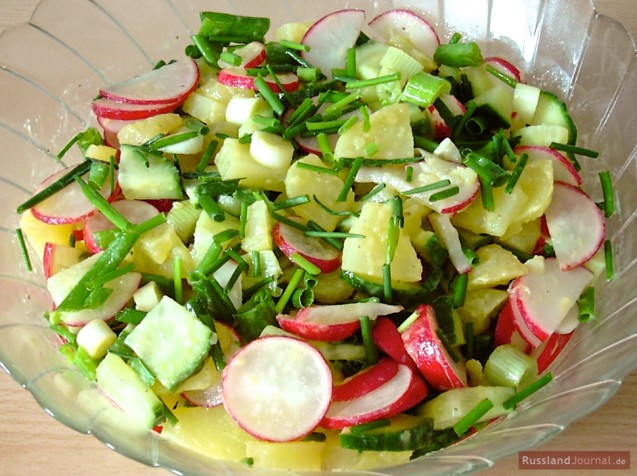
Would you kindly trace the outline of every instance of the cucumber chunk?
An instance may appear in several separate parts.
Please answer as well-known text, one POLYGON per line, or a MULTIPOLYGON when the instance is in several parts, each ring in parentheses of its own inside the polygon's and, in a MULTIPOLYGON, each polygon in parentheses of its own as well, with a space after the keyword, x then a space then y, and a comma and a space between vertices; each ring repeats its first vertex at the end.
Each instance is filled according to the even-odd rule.
POLYGON ((361 451, 402 451, 415 450, 428 444, 432 438, 433 430, 433 420, 429 418, 419 418, 407 415, 398 415, 392 419, 389 426, 361 432, 349 430, 343 431, 339 436, 340 445, 345 448, 361 451))
POLYGON ((175 390, 180 383, 197 371, 210 350, 213 334, 211 330, 183 307, 165 295, 160 302, 149 312, 141 323, 130 333, 125 342, 142 360, 149 369, 163 385, 171 391, 175 390))
POLYGON ((118 181, 124 196, 128 199, 183 199, 183 194, 180 179, 180 172, 173 162, 157 152, 146 151, 137 147, 122 145, 121 147, 118 177, 118 181))
POLYGON ((96 368, 96 377, 98 386, 120 407, 134 420, 144 427, 150 429, 163 421, 165 417, 164 406, 161 401, 143 381, 137 372, 127 365, 122 358, 112 353, 108 353, 96 368))

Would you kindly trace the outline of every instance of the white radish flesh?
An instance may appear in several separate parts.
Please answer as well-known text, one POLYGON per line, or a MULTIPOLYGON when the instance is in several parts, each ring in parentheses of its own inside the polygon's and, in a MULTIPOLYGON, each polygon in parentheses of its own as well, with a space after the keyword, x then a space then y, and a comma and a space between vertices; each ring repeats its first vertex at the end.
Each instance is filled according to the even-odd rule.
POLYGON ((304 59, 314 66, 320 69, 328 78, 332 78, 332 69, 344 67, 348 49, 354 46, 363 26, 365 15, 364 10, 347 9, 333 12, 323 17, 314 23, 305 34, 301 43, 309 47, 309 51, 303 52, 304 59))
POLYGON ((329 246, 319 239, 312 237, 307 237, 299 230, 283 223, 277 222, 273 229, 273 241, 286 257, 291 258, 296 252, 318 267, 322 272, 327 273, 337 270, 340 265, 340 253, 336 249, 329 246))
POLYGON ((591 259, 601 247, 605 238, 605 219, 602 211, 588 195, 579 188, 557 181, 554 185, 552 201, 545 213, 547 225, 557 260, 561 269, 566 270, 576 268, 591 259))
POLYGON ((138 120, 143 119, 157 115, 174 111, 182 103, 178 101, 169 103, 153 104, 138 104, 118 102, 105 98, 100 98, 93 101, 91 105, 93 111, 98 118, 114 119, 119 120, 138 120))
POLYGON ((462 248, 458 232, 450 221, 449 215, 445 214, 433 213, 428 217, 434 231, 442 241, 449 254, 450 260, 456 270, 462 274, 468 273, 472 267, 462 248))
MULTIPOLYGON (((218 72, 217 81, 223 85, 245 89, 258 90, 255 81, 256 77, 248 75, 244 68, 235 67, 223 69, 218 72)), ((270 76, 264 76, 263 78, 272 91, 276 93, 282 92, 279 83, 286 92, 292 92, 299 88, 300 82, 299 78, 293 73, 282 73, 276 75, 276 80, 270 76)))
POLYGON ((397 305, 392 305, 376 302, 360 302, 354 303, 332 305, 314 306, 301 309, 296 315, 296 319, 314 322, 326 325, 343 324, 359 321, 360 318, 366 316, 372 320, 381 315, 393 314, 402 311, 404 307, 397 305))
POLYGON ((384 12, 373 19, 369 24, 370 27, 387 41, 399 40, 399 37, 406 37, 411 43, 415 47, 430 58, 433 58, 435 52, 440 43, 439 37, 432 25, 423 18, 411 11, 403 9, 395 9, 384 12))
POLYGON ((512 151, 518 156, 524 154, 528 154, 528 161, 546 159, 551 160, 553 167, 553 174, 555 182, 563 182, 575 186, 580 186, 582 183, 582 178, 570 161, 559 152, 548 147, 538 146, 517 146, 512 151))
POLYGON ((233 53, 241 58, 241 63, 237 65, 230 64, 223 60, 219 60, 218 63, 219 67, 223 69, 238 66, 244 68, 254 68, 259 66, 266 60, 266 51, 265 46, 262 42, 254 41, 234 50, 233 53))
POLYGON ((223 371, 223 398, 226 409, 231 416, 243 429, 257 438, 269 441, 291 441, 305 436, 316 428, 327 412, 332 396, 332 375, 329 367, 321 353, 309 344, 298 339, 284 336, 268 336, 252 341, 235 354, 223 371))

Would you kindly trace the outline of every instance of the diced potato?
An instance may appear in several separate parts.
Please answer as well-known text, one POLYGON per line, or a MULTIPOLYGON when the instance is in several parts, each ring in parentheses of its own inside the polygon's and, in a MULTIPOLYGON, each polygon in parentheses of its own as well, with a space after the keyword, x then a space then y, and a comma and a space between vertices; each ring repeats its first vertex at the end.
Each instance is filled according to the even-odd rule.
POLYGON ((468 322, 472 322, 473 326, 473 333, 479 334, 489 329, 490 319, 496 315, 508 297, 507 291, 500 289, 486 288, 480 289, 468 290, 465 297, 464 305, 457 309, 458 314, 465 327, 468 322))
POLYGON ((331 214, 314 201, 312 195, 316 196, 321 203, 331 210, 340 211, 352 210, 354 203, 354 193, 349 191, 344 201, 337 201, 338 196, 344 186, 343 182, 339 177, 302 168, 295 166, 299 163, 303 163, 318 166, 325 166, 317 155, 311 154, 296 162, 288 171, 285 177, 285 191, 288 197, 293 197, 310 194, 311 202, 293 208, 294 213, 307 220, 312 220, 328 231, 333 231, 342 217, 331 214))
POLYGON ((423 220, 432 210, 424 205, 417 199, 409 197, 403 203, 404 231, 414 241, 422 229, 423 220))
POLYGON ((272 109, 262 97, 253 97, 233 96, 228 103, 226 108, 225 119, 227 122, 241 126, 251 118, 257 116, 272 117, 273 115, 272 109))
POLYGON ((43 222, 35 218, 29 209, 21 215, 19 226, 26 240, 38 257, 41 262, 44 254, 44 249, 47 242, 58 244, 69 244, 74 228, 74 224, 56 225, 51 225, 43 222))
MULTIPOLYGON (((360 216, 354 222, 349 233, 364 235, 364 238, 353 237, 345 239, 342 259, 342 270, 353 272, 367 279, 382 280, 387 246, 389 222, 392 215, 391 207, 385 204, 368 202, 362 207, 360 216)), ((390 266, 392 281, 405 282, 417 282, 421 280, 423 269, 422 265, 408 237, 401 227, 394 258, 390 266)))
POLYGON ((178 128, 182 125, 182 119, 179 114, 171 113, 157 115, 146 119, 140 120, 125 126, 118 132, 117 136, 120 144, 140 145, 155 137, 160 134, 168 134, 178 128))
POLYGON ((479 260, 478 264, 472 267, 468 275, 468 280, 467 289, 491 288, 496 286, 508 284, 511 280, 528 273, 527 267, 519 261, 517 257, 511 252, 496 244, 492 244, 476 249, 476 254, 479 260))
POLYGON ((300 43, 311 24, 307 22, 289 22, 282 25, 275 30, 275 37, 278 41, 283 40, 290 41, 296 43, 300 43))
POLYGON ((196 90, 190 94, 183 104, 182 109, 184 112, 207 124, 211 124, 225 120, 226 103, 225 103, 202 94, 196 90))
MULTIPOLYGON (((522 212, 515 221, 515 223, 522 224, 541 217, 548 207, 551 202, 553 193, 553 167, 550 159, 536 159, 538 160, 529 161, 523 170, 516 184, 515 188, 520 187, 524 192, 528 200, 522 212)), ((508 231, 511 231, 512 226, 510 226, 508 231)))
POLYGON ((215 163, 223 180, 241 179, 240 183, 243 187, 252 188, 260 188, 273 191, 281 192, 285 189, 283 183, 285 179, 287 171, 287 167, 275 168, 267 167, 254 160, 250 153, 250 145, 241 143, 236 139, 227 138, 224 142, 215 159, 215 163))
POLYGON ((81 328, 77 335, 77 342, 78 346, 84 349, 92 359, 100 359, 105 356, 108 350, 116 340, 117 336, 107 323, 99 318, 91 321, 81 328))
POLYGON ((143 234, 137 242, 129 259, 134 261, 137 271, 144 273, 156 274, 162 276, 172 278, 174 275, 174 264, 176 259, 179 259, 181 263, 181 270, 183 275, 194 269, 194 263, 189 250, 184 244, 171 226, 166 223, 155 228, 143 234))
POLYGON ((514 226, 503 236, 499 240, 500 243, 508 247, 527 253, 532 253, 534 250, 541 236, 541 219, 539 218, 523 224, 518 228, 514 226))
POLYGON ((362 452, 355 450, 344 448, 339 444, 338 432, 327 432, 327 437, 325 443, 325 450, 323 458, 323 470, 347 468, 352 471, 357 470, 364 470, 375 469, 407 463, 410 459, 412 451, 366 451, 362 452))
POLYGON ((369 129, 365 131, 363 121, 359 121, 340 136, 336 144, 334 153, 337 158, 345 157, 352 158, 370 156, 365 150, 374 144, 378 150, 372 157, 389 159, 409 157, 413 156, 414 143, 410 121, 410 108, 402 102, 385 107, 371 115, 369 119, 369 129))
POLYGON ((340 275, 340 270, 329 273, 322 273, 316 276, 317 282, 316 286, 313 288, 315 300, 323 304, 335 304, 343 301, 350 297, 355 290, 343 280, 340 275))
POLYGON ((108 163, 117 156, 117 149, 106 145, 91 144, 87 149, 84 155, 87 158, 98 160, 108 163))
POLYGON ((220 102, 225 105, 235 96, 248 97, 254 97, 255 93, 252 89, 238 88, 227 86, 218 82, 216 76, 215 76, 202 83, 196 91, 198 93, 220 102))
MULTIPOLYGON (((191 252, 195 266, 198 266, 214 242, 213 239, 215 235, 228 229, 239 230, 240 223, 238 219, 230 215, 226 214, 225 220, 220 222, 215 221, 206 213, 201 213, 195 227, 194 236, 194 241, 191 252)), ((224 249, 233 244, 233 241, 227 241, 221 244, 224 249)))
POLYGON ((264 200, 258 200, 248 206, 245 225, 245 236, 241 244, 242 249, 246 252, 272 250, 273 243, 272 238, 272 232, 273 222, 266 204, 264 200))
POLYGON ((322 468, 322 454, 325 444, 325 442, 311 441, 272 442, 260 441, 249 441, 246 446, 246 457, 253 459, 255 466, 267 466, 268 468, 285 470, 300 471, 320 471, 322 468))
POLYGON ((135 309, 144 312, 148 312, 159 303, 163 295, 161 290, 155 281, 150 281, 150 282, 141 287, 133 294, 133 298, 135 305, 135 309))

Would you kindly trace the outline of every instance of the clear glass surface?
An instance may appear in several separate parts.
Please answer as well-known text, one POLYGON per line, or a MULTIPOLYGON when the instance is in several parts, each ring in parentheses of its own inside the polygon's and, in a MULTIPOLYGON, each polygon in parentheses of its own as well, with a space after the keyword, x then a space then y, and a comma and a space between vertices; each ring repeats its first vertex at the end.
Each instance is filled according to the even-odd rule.
MULTIPOLYGON (((598 14, 588 0, 489 0, 335 1, 171 0, 43 0, 28 23, 12 28, 0 37, 0 142, 3 146, 0 188, 0 364, 54 417, 78 431, 90 433, 121 453, 142 462, 187 474, 278 474, 205 458, 128 425, 127 419, 73 369, 56 350, 55 338, 41 315, 51 306, 38 266, 32 274, 25 270, 14 233, 19 221, 15 209, 45 176, 81 158, 70 153, 61 164, 54 156, 76 131, 95 124, 89 105, 99 88, 149 69, 158 60, 179 57, 198 23, 198 12, 205 9, 273 17, 273 29, 286 22, 316 18, 334 9, 348 7, 366 9, 368 18, 393 7, 407 7, 423 14, 436 25, 444 40, 457 30, 478 41, 486 55, 504 55, 522 68, 528 81, 565 97, 579 129, 580 145, 600 151, 600 159, 585 161, 585 186, 596 201, 602 198, 597 176, 600 170, 610 170, 616 186, 617 213, 608 224, 608 236, 614 244, 616 277, 611 283, 600 282, 598 292, 599 319, 581 327, 552 368, 555 380, 523 404, 516 412, 457 444, 398 467, 379 469, 378 475, 410 475, 463 474, 488 467, 500 458, 540 444, 563 430, 567 425, 603 404, 637 365, 637 195, 636 178, 637 66, 634 41, 620 24, 598 14)), ((371 474, 353 471, 340 474, 371 474)))

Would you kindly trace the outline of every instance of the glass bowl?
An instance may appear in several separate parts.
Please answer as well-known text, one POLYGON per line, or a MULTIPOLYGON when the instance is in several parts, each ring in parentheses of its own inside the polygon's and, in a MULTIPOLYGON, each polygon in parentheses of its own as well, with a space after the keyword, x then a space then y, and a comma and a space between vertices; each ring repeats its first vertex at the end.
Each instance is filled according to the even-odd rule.
MULTIPOLYGON (((615 255, 615 280, 598 283, 598 319, 579 328, 567 347, 552 366, 553 382, 524 402, 516 412, 455 445, 400 466, 383 469, 373 474, 398 475, 462 474, 487 468, 500 458, 542 444, 576 420, 599 407, 616 392, 622 379, 637 366, 637 211, 636 173, 637 73, 634 41, 620 24, 596 12, 589 0, 495 0, 331 1, 157 0, 42 0, 29 22, 6 31, 0 38, 0 141, 3 145, 3 164, 0 185, 0 301, 0 362, 6 371, 30 392, 45 410, 64 424, 80 432, 89 433, 122 454, 146 464, 185 474, 278 474, 221 461, 210 460, 129 425, 128 420, 57 353, 56 338, 41 315, 51 306, 40 268, 27 273, 14 234, 19 222, 14 210, 46 175, 81 158, 67 154, 62 165, 54 156, 75 132, 95 124, 89 104, 100 87, 150 69, 157 60, 179 57, 197 27, 199 10, 216 10, 273 17, 273 29, 285 22, 312 19, 344 6, 366 9, 369 17, 393 7, 408 7, 427 16, 445 39, 457 30, 478 41, 486 55, 501 55, 514 61, 530 81, 564 97, 580 130, 580 145, 602 152, 599 159, 586 161, 584 168, 585 187, 597 201, 602 198, 597 176, 600 170, 611 170, 616 189, 617 213, 608 224, 608 237, 613 243, 615 255)), ((343 474, 370 474, 352 471, 343 474)))

